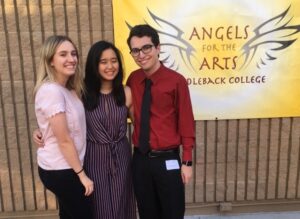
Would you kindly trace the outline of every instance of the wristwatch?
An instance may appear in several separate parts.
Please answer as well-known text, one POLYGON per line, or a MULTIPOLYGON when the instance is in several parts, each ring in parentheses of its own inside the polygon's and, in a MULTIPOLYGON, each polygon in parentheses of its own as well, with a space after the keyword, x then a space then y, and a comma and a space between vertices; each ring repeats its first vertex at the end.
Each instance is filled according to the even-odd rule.
POLYGON ((192 166, 192 161, 182 161, 182 164, 188 166, 192 166))

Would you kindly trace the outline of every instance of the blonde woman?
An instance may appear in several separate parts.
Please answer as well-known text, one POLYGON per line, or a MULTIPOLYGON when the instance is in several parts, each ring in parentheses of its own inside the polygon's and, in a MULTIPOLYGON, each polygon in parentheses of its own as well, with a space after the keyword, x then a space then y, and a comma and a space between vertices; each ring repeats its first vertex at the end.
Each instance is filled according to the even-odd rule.
POLYGON ((37 82, 34 90, 35 96, 35 112, 39 128, 43 137, 44 146, 37 149, 37 159, 40 178, 46 188, 53 192, 57 197, 59 204, 59 214, 61 219, 69 218, 76 219, 87 219, 92 218, 89 196, 93 191, 93 182, 85 173, 83 166, 83 161, 86 149, 86 125, 84 108, 80 98, 83 88, 82 77, 79 68, 78 52, 73 42, 66 36, 51 36, 46 40, 41 49, 40 63, 37 82))

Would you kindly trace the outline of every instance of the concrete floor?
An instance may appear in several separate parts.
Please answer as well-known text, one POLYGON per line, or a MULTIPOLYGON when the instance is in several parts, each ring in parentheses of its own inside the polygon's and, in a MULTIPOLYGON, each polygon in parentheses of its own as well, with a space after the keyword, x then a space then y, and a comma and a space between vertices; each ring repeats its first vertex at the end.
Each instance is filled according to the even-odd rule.
POLYGON ((190 216, 185 216, 185 218, 183 219, 300 219, 300 211, 298 212, 288 212, 260 213, 243 214, 227 215, 208 215, 190 216))
MULTIPOLYGON (((203 215, 185 216, 184 219, 300 219, 300 211, 294 212, 280 212, 262 213, 236 214, 232 215, 228 214, 224 215, 203 215)), ((41 213, 40 215, 38 212, 32 213, 28 212, 28 215, 26 212, 26 215, 22 214, 17 215, 15 214, 0 215, 0 219, 39 219, 43 218, 44 219, 58 219, 57 212, 54 211, 47 214, 41 213)))

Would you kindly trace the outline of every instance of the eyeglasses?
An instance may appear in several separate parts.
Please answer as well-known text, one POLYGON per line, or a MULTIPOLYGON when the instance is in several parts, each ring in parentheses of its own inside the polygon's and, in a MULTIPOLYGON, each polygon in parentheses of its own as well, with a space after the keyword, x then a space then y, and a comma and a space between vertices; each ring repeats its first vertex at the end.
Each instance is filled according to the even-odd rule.
POLYGON ((130 52, 131 55, 135 57, 137 57, 140 53, 141 50, 144 54, 147 54, 151 52, 152 48, 154 45, 148 44, 145 45, 141 47, 143 48, 138 49, 140 48, 132 48, 130 52))

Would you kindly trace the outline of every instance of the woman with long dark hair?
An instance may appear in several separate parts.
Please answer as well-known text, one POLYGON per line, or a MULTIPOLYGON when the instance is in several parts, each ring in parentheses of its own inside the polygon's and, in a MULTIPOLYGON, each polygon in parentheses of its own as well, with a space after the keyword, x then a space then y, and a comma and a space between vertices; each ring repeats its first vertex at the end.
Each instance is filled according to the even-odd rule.
POLYGON ((86 63, 84 83, 86 90, 83 96, 83 100, 86 111, 87 133, 87 148, 85 160, 85 168, 87 173, 94 182, 94 192, 92 195, 94 214, 94 219, 131 219, 136 218, 135 203, 132 183, 131 166, 131 149, 126 135, 127 129, 127 117, 129 112, 132 112, 131 93, 130 88, 123 85, 123 69, 120 51, 112 43, 104 41, 100 41, 91 46, 88 54, 86 63))

